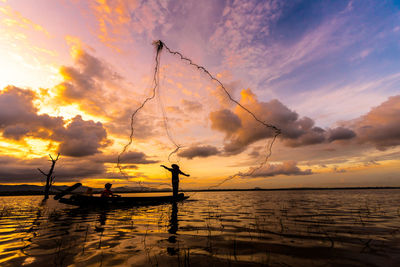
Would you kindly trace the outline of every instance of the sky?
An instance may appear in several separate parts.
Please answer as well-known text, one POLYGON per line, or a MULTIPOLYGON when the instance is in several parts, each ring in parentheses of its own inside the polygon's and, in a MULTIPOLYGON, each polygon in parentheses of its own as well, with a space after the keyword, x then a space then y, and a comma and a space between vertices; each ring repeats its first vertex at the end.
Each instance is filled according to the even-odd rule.
POLYGON ((44 179, 37 169, 47 170, 50 166, 49 155, 61 154, 55 170, 55 184, 61 185, 81 182, 86 186, 102 187, 107 181, 117 186, 166 188, 170 186, 170 174, 159 165, 177 164, 191 177, 181 177, 181 189, 231 188, 343 187, 360 186, 400 186, 400 2, 375 0, 305 1, 272 0, 268 1, 167 1, 0 0, 0 184, 44 184, 44 179), (133 117, 133 138, 125 153, 120 154, 129 141, 131 116, 154 91, 155 95, 133 117), (180 53, 205 70, 221 83, 223 87, 202 71, 166 49, 180 53), (269 149, 275 133, 260 122, 277 127, 282 131, 273 144, 269 158, 269 149), (161 40, 166 46, 159 52, 159 65, 156 64, 156 40, 161 40), (239 105, 230 100, 226 91, 239 105), (121 155, 120 169, 116 164, 121 155))

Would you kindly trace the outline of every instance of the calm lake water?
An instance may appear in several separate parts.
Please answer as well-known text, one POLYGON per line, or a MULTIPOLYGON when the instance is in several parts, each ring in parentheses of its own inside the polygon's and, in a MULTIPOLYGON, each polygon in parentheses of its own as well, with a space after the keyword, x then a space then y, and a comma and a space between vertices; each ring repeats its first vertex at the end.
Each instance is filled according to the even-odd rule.
POLYGON ((150 207, 139 207, 120 209, 82 209, 58 203, 52 199, 41 205, 42 196, 0 197, 0 266, 261 266, 400 266, 400 190, 339 190, 335 191, 213 192, 189 193, 190 199, 177 205, 169 204, 150 207))

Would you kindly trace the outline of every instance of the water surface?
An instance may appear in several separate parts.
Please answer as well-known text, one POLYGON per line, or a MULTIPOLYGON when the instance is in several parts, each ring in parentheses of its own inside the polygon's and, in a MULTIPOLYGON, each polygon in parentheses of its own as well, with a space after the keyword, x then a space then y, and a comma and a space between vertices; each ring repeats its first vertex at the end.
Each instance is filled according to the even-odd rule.
POLYGON ((144 207, 135 207, 120 209, 81 209, 51 200, 41 204, 42 196, 0 197, 0 266, 257 266, 261 265, 270 266, 400 266, 400 190, 334 190, 330 191, 272 191, 216 192, 187 193, 192 197, 183 203, 144 207))

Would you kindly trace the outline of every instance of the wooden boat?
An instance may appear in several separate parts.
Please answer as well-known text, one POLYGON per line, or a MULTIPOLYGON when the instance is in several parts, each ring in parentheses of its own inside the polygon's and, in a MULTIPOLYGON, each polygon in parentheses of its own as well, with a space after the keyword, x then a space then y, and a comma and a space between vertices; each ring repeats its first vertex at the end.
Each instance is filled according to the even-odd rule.
POLYGON ((90 196, 78 194, 73 195, 69 198, 59 198, 59 202, 72 205, 79 206, 111 206, 115 207, 122 206, 134 206, 155 205, 167 203, 171 203, 184 200, 189 198, 189 196, 186 196, 182 193, 175 198, 172 196, 165 196, 143 197, 110 197, 90 196))

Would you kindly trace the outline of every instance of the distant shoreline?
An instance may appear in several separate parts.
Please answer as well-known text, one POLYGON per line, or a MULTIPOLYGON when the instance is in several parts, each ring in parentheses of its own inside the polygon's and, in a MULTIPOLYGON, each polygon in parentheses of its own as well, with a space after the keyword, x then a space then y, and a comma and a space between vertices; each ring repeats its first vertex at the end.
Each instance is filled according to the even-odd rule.
MULTIPOLYGON (((377 190, 400 189, 400 187, 334 187, 330 188, 324 187, 319 188, 315 187, 303 187, 301 188, 280 188, 268 189, 264 188, 242 189, 201 189, 197 190, 193 189, 187 190, 181 190, 184 192, 227 192, 232 191, 230 192, 243 191, 318 191, 341 190, 377 190)), ((26 196, 43 195, 43 191, 11 191, 7 192, 0 192, 0 196, 26 196)), ((116 190, 115 193, 152 193, 173 192, 170 190, 162 190, 156 191, 144 190, 120 191, 116 190)), ((54 195, 59 192, 50 192, 50 195, 54 195)), ((100 193, 100 191, 96 191, 93 193, 100 193)))

